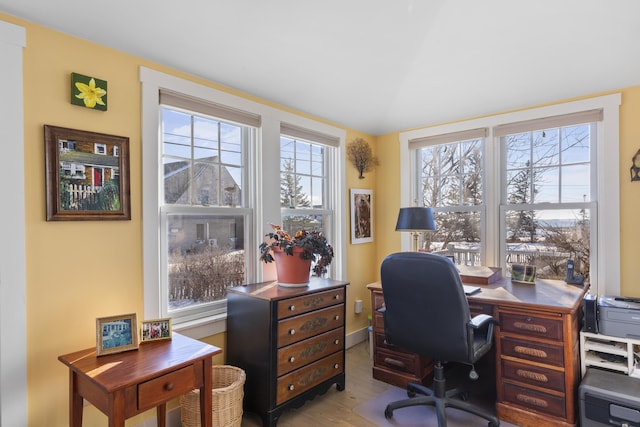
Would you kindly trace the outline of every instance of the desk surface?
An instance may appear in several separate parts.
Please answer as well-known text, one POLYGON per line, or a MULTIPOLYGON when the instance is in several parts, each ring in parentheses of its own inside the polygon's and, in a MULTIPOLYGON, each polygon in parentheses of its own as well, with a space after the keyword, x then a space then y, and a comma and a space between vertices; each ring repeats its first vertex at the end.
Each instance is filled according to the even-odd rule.
MULTIPOLYGON (((514 283, 508 278, 503 278, 495 283, 484 285, 480 285, 476 283, 467 283, 473 286, 479 287, 480 291, 466 297, 471 301, 482 302, 502 306, 529 307, 544 311, 561 312, 571 313, 582 303, 582 299, 588 287, 569 285, 562 281, 554 280, 539 279, 533 284, 514 283)), ((382 287, 379 281, 366 286, 370 288, 382 287)))

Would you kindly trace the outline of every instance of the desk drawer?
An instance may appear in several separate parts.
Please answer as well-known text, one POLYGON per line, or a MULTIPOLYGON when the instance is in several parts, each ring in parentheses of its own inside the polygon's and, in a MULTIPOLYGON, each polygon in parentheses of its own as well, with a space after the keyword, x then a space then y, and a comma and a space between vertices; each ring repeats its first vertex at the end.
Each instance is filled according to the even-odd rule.
POLYGON ((503 389, 504 401, 526 408, 526 409, 540 412, 563 418, 566 418, 565 401, 564 397, 557 396, 532 390, 507 383, 503 383, 503 389))
POLYGON ((508 356, 551 365, 562 367, 564 366, 564 351, 562 346, 558 346, 547 344, 504 337, 500 339, 501 345, 501 352, 503 356, 508 356))
POLYGON ((397 351, 391 351, 379 348, 375 349, 375 365, 388 368, 396 371, 410 373, 416 375, 420 375, 420 360, 419 355, 397 351))
POLYGON ((337 304, 344 303, 344 288, 334 289, 334 290, 319 292, 312 294, 280 301, 278 303, 278 319, 281 319, 304 313, 337 304))
POLYGON ((502 360, 502 377, 527 384, 554 390, 561 392, 565 392, 565 380, 563 371, 558 371, 533 365, 524 364, 508 360, 502 360))
POLYGON ((502 312, 499 314, 500 328, 502 332, 508 332, 535 337, 562 342, 563 338, 562 328, 563 324, 561 318, 554 319, 510 312, 502 312))
POLYGON ((339 328, 314 337, 279 349, 277 353, 277 375, 279 376, 340 350, 344 349, 344 328, 339 328))
POLYGON ((314 311, 306 314, 289 318, 278 322, 278 342, 277 346, 280 347, 294 343, 314 336, 332 329, 344 326, 344 320, 343 316, 344 310, 344 305, 340 304, 332 307, 314 311))
POLYGON ((138 385, 138 409, 143 410, 157 406, 162 403, 186 393, 203 385, 196 381, 195 366, 188 366, 138 385))
POLYGON ((276 404, 277 406, 325 381, 344 371, 343 360, 345 354, 341 351, 281 377, 277 381, 276 404))

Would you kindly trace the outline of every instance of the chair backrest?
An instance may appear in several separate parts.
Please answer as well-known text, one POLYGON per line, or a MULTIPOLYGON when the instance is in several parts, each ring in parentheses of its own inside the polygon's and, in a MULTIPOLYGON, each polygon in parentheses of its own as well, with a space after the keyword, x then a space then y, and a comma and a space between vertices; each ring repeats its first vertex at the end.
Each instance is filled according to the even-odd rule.
POLYGON ((386 307, 384 318, 386 340, 391 344, 399 346, 409 351, 438 360, 445 361, 470 362, 469 358, 472 351, 467 326, 471 318, 470 311, 458 270, 450 259, 436 254, 417 252, 402 252, 386 256, 381 267, 381 282, 386 307))

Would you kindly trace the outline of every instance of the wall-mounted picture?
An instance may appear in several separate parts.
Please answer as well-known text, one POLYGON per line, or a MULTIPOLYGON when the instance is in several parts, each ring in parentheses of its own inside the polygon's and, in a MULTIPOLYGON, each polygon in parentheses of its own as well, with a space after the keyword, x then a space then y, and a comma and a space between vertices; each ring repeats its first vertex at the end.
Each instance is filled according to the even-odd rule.
POLYGON ((352 244, 356 244, 373 242, 373 199, 372 195, 373 191, 369 189, 350 189, 351 221, 351 240, 352 244))
POLYGON ((162 319, 146 320, 142 322, 141 331, 141 342, 155 341, 160 340, 171 339, 171 318, 160 318, 162 319))
POLYGON ((129 160, 129 138, 125 137, 45 125, 44 127, 45 155, 46 221, 75 220, 131 220, 129 160))
POLYGON ((77 73, 71 73, 71 104, 97 110, 106 111, 107 109, 107 81, 93 77, 84 75, 77 73))
POLYGON ((98 318, 96 320, 96 350, 98 356, 126 351, 133 350, 138 348, 137 317, 136 313, 122 315, 98 318))

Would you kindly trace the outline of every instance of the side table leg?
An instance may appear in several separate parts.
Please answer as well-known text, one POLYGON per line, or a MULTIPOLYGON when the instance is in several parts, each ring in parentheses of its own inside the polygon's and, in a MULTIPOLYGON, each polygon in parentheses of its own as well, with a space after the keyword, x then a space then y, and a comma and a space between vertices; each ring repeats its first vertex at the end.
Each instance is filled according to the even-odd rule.
POLYGON ((213 384, 212 375, 212 358, 210 357, 203 360, 203 375, 204 383, 202 388, 200 388, 200 404, 201 422, 201 426, 208 427, 212 427, 212 388, 213 384))
POLYGON ((70 383, 69 390, 69 423, 70 427, 82 427, 83 407, 83 399, 77 391, 77 384, 78 378, 75 372, 70 369, 70 374, 69 379, 70 383))
POLYGON ((161 403, 163 404, 158 405, 156 409, 157 413, 157 427, 166 427, 166 403, 161 403))

